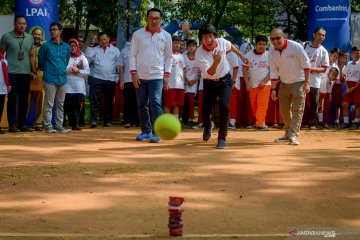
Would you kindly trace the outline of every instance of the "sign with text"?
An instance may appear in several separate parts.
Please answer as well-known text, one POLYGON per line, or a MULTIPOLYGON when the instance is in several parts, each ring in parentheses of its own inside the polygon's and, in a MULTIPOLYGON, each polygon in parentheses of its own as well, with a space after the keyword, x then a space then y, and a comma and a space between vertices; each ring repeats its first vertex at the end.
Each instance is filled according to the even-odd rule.
POLYGON ((47 40, 50 39, 50 33, 49 31, 51 22, 57 22, 59 18, 58 7, 58 0, 16 0, 15 7, 15 15, 21 15, 26 17, 27 23, 27 27, 26 31, 30 33, 36 27, 41 28, 45 34, 45 37, 47 40))
POLYGON ((320 27, 324 28, 326 31, 326 39, 323 44, 328 51, 334 47, 338 47, 342 50, 350 50, 351 46, 350 25, 350 21, 351 9, 350 0, 333 0, 329 1, 319 0, 308 0, 308 40, 312 40, 314 31, 315 30, 320 27))

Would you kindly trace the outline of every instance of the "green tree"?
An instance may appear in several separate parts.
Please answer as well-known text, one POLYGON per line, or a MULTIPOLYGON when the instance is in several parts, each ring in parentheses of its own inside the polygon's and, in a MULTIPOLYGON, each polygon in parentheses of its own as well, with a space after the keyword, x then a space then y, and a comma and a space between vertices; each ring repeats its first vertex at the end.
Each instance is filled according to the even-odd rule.
POLYGON ((1 0, 0 3, 0 15, 6 15, 13 14, 15 10, 14 8, 15 6, 15 0, 1 0))

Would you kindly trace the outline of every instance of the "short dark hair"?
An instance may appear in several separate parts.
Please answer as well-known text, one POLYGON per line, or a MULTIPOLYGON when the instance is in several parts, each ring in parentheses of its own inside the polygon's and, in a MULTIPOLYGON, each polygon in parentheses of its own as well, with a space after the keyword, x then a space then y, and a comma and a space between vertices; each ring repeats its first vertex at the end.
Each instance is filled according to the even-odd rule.
POLYGON ((268 43, 268 37, 264 35, 259 35, 257 36, 256 36, 255 40, 255 44, 256 44, 261 41, 263 41, 267 43, 268 43))
POLYGON ((314 34, 321 30, 326 32, 326 31, 323 27, 319 27, 314 30, 314 34))
POLYGON ((16 23, 19 18, 24 18, 26 22, 26 19, 24 15, 16 15, 14 19, 14 23, 16 23))
POLYGON ((160 16, 162 16, 162 13, 160 9, 156 8, 152 8, 148 10, 147 11, 147 15, 146 16, 148 17, 150 12, 156 12, 160 13, 160 16))
POLYGON ((360 46, 355 45, 351 47, 353 48, 351 49, 353 53, 355 51, 360 51, 360 46))
POLYGON ((349 56, 349 52, 344 50, 342 51, 340 51, 339 56, 339 58, 343 56, 349 56))
POLYGON ((335 54, 335 53, 339 54, 340 53, 340 49, 336 47, 335 47, 330 50, 330 54, 335 54))
POLYGON ((200 43, 202 40, 202 36, 206 34, 212 34, 216 37, 217 37, 217 33, 216 29, 213 25, 209 24, 205 24, 204 26, 203 24, 199 30, 199 31, 198 35, 200 43))
POLYGON ((334 67, 331 67, 329 70, 329 74, 331 72, 335 72, 337 77, 339 73, 339 72, 338 68, 334 67))
POLYGON ((108 36, 106 32, 99 32, 98 35, 98 39, 100 39, 100 37, 104 35, 108 36))
POLYGON ((62 25, 58 22, 53 22, 52 24, 51 22, 50 28, 54 26, 56 26, 59 30, 63 30, 63 29, 62 25))
POLYGON ((193 45, 197 46, 197 44, 196 40, 192 39, 191 39, 187 41, 186 44, 187 48, 189 45, 193 45))
POLYGON ((180 37, 176 35, 172 35, 172 42, 176 41, 181 42, 181 41, 180 37))

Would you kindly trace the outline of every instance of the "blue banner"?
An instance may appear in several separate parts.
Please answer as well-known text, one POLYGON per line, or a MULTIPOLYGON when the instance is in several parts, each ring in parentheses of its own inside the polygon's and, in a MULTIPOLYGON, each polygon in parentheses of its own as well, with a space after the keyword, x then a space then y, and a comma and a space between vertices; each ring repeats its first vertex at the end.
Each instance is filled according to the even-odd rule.
POLYGON ((44 40, 50 39, 50 33, 49 31, 51 22, 57 22, 59 18, 58 4, 58 0, 16 0, 15 7, 15 15, 22 15, 26 17, 27 23, 27 27, 26 31, 31 33, 32 29, 36 27, 40 27, 43 31, 45 33, 44 40))
POLYGON ((325 48, 329 51, 331 48, 336 47, 340 48, 342 50, 350 50, 351 46, 350 21, 351 9, 350 0, 333 0, 329 1, 319 0, 308 0, 308 40, 313 40, 313 33, 316 28, 323 27, 326 31, 326 39, 323 44, 325 48))

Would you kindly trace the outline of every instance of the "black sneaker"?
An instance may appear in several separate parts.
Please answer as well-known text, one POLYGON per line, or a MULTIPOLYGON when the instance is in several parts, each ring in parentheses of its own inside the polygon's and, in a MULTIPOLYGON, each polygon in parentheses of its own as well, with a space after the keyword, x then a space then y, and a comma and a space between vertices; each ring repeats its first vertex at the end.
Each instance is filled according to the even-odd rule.
POLYGON ((334 126, 335 129, 339 129, 340 125, 339 123, 335 123, 334 126))
POLYGON ((90 128, 96 128, 97 126, 97 122, 95 120, 91 120, 90 123, 90 128))
POLYGON ((17 133, 21 131, 14 125, 10 127, 9 128, 9 132, 12 133, 17 133))
POLYGON ((112 127, 113 126, 111 122, 105 122, 104 125, 104 127, 112 127))
POLYGON ((33 130, 31 130, 31 129, 24 126, 20 127, 19 126, 19 130, 22 132, 33 132, 33 130))
POLYGON ((219 140, 218 141, 218 142, 216 146, 217 149, 226 149, 227 147, 226 141, 222 139, 221 139, 219 140))
POLYGON ((349 128, 351 130, 357 130, 359 128, 358 124, 354 123, 353 122, 349 128))
POLYGON ((329 129, 329 126, 325 123, 322 122, 318 124, 324 129, 329 129))
POLYGON ((348 123, 344 123, 340 124, 338 128, 339 130, 349 128, 350 126, 350 124, 348 123))
POLYGON ((214 124, 215 123, 211 122, 210 128, 206 128, 205 126, 203 133, 203 139, 204 141, 208 141, 211 137, 212 133, 212 129, 214 128, 214 124))
POLYGON ((257 128, 258 130, 263 131, 268 131, 269 129, 267 125, 259 125, 257 128))

